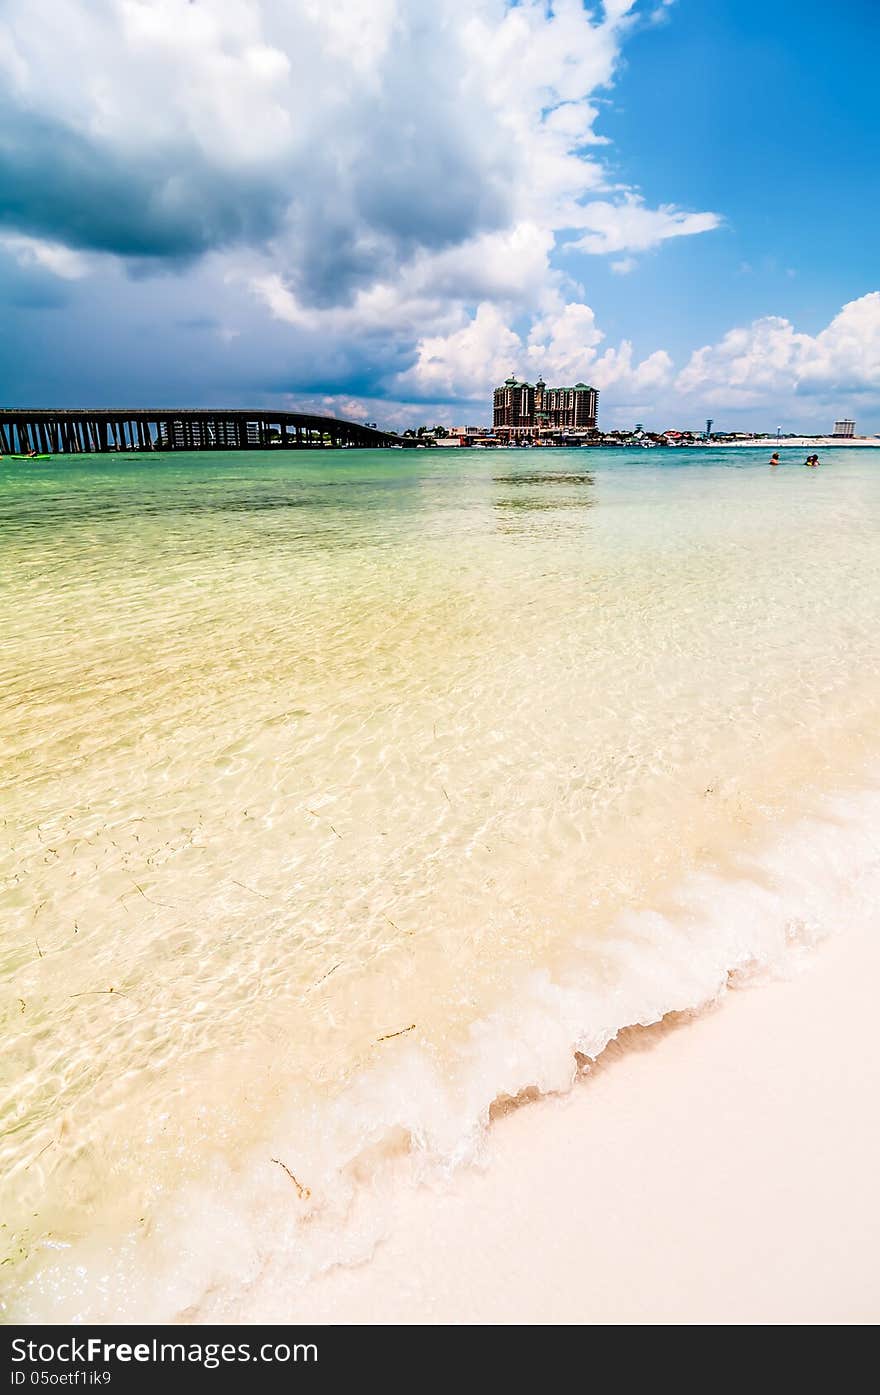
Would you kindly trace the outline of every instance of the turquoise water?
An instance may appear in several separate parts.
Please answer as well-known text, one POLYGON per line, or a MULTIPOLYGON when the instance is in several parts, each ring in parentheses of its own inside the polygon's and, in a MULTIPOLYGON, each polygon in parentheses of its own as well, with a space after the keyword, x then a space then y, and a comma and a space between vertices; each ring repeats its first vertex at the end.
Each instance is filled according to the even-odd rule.
POLYGON ((205 1221, 191 1245, 186 1294, 158 1279, 186 1221, 210 1204, 249 1236, 278 1232, 278 1215, 255 1220, 256 1198, 301 1205, 273 1158, 280 1158, 336 1221, 380 1154, 402 1150, 449 1162, 468 1155, 494 1100, 563 1073, 574 1046, 702 999, 719 973, 765 951, 750 914, 719 924, 675 911, 678 889, 691 877, 731 878, 829 791, 857 785, 875 754, 880 692, 880 452, 860 448, 824 452, 820 471, 804 471, 794 450, 771 472, 765 451, 349 451, 0 461, 0 747, 3 763, 2 966, 5 1055, 0 1096, 7 1289, 21 1312, 102 1313, 110 1272, 121 1311, 143 1313, 144 1289, 174 1295, 157 1316, 177 1317, 222 1283, 205 1221), (526 985, 536 985, 577 994, 547 1017, 526 985), (620 925, 631 914, 655 916, 635 936, 620 925))

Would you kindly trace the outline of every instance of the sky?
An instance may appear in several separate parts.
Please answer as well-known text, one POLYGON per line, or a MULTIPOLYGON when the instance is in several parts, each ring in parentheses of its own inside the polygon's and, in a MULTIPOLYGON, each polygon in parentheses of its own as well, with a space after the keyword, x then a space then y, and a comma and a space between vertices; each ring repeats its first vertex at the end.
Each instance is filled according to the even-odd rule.
POLYGON ((837 416, 854 416, 859 432, 880 433, 880 305, 877 65, 880 11, 874 0, 849 0, 834 7, 812 0, 459 0, 0 0, 0 403, 5 406, 251 406, 314 410, 391 427, 489 422, 492 388, 510 374, 559 386, 582 380, 600 389, 600 426, 701 427, 710 415, 718 430, 829 430, 837 416))

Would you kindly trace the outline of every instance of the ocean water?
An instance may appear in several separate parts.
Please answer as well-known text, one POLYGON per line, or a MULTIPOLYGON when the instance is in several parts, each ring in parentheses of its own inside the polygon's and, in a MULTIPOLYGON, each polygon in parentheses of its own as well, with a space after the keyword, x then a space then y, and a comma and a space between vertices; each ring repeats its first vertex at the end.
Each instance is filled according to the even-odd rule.
POLYGON ((497 1102, 530 1090, 563 1089, 620 1028, 709 1002, 733 976, 753 973, 868 912, 875 894, 880 826, 880 451, 839 448, 809 472, 792 451, 771 471, 764 452, 729 451, 357 451, 0 462, 0 712, 3 1031, 0 1169, 5 1313, 34 1320, 227 1318, 270 1266, 289 1302, 316 1271, 369 1254, 395 1186, 472 1160, 497 1102))

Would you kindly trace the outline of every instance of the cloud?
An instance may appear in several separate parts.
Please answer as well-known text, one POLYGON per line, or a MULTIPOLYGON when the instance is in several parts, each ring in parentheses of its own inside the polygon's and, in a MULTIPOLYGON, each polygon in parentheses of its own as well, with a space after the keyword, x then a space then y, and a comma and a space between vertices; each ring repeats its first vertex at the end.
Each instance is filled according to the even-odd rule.
MULTIPOLYGON (((173 320, 213 317, 224 364, 206 354, 203 370, 221 376, 237 363, 244 383, 257 376, 317 392, 332 378, 357 401, 409 390, 420 400, 470 395, 516 365, 633 387, 662 368, 655 356, 637 363, 628 344, 603 348, 570 254, 609 255, 618 275, 633 269, 634 255, 719 226, 718 214, 648 207, 636 192, 608 178, 597 119, 630 32, 657 10, 635 0, 611 0, 589 8, 570 0, 333 0, 5 0, 0 50, 0 226, 6 249, 23 271, 77 284, 98 269, 133 330, 128 369, 134 383, 153 381, 160 370, 144 358, 161 336, 167 362, 168 319, 159 331, 158 306, 174 303, 173 320), (159 296, 160 271, 177 278, 159 296), (132 281, 151 278, 144 295, 132 281)), ((197 371, 188 344, 180 351, 188 381, 197 371)))
POLYGON ((549 382, 573 382, 584 377, 595 363, 597 347, 604 336, 596 326, 594 311, 585 304, 572 302, 537 321, 530 331, 527 351, 529 363, 535 374, 539 373, 549 382))
POLYGON ((489 303, 482 303, 473 318, 460 328, 448 334, 423 337, 418 344, 416 363, 398 379, 398 389, 418 396, 450 401, 454 399, 488 395, 491 388, 514 371, 524 349, 520 337, 510 328, 498 308, 489 303))
POLYGON ((499 0, 371 0, 368 19, 360 0, 198 0, 6 0, 0 59, 0 221, 29 236, 131 258, 187 259, 222 248, 264 249, 299 301, 319 307, 341 303, 424 254, 457 247, 485 233, 535 223, 546 229, 585 227, 587 250, 617 250, 715 226, 715 216, 646 210, 635 197, 618 205, 588 200, 607 185, 603 167, 587 150, 598 143, 592 94, 611 83, 634 13, 634 0, 615 0, 597 19, 577 0, 524 0, 513 6, 499 0))
POLYGON ((750 406, 796 395, 832 396, 880 390, 880 292, 874 291, 846 304, 824 329, 814 336, 796 330, 789 320, 772 315, 759 319, 747 327, 730 330, 719 343, 697 349, 675 381, 676 391, 711 404, 750 406))
POLYGON ((676 0, 657 0, 656 8, 649 14, 649 22, 655 25, 659 25, 663 24, 668 20, 671 8, 676 2, 676 0))
POLYGON ((10 254, 21 267, 42 269, 63 280, 76 280, 88 275, 90 268, 89 259, 65 245, 18 234, 0 235, 0 248, 10 254))
POLYGON ((714 230, 721 225, 720 215, 711 212, 687 213, 668 205, 655 209, 648 208, 636 194, 628 194, 620 202, 594 201, 587 203, 577 221, 588 232, 568 245, 591 254, 644 251, 654 248, 667 239, 714 230))
POLYGON ((0 62, 2 218, 29 234, 128 256, 189 257, 213 248, 280 240, 302 293, 321 303, 421 247, 439 248, 509 221, 512 189, 523 157, 539 177, 539 189, 583 187, 600 177, 573 150, 590 136, 595 113, 582 97, 612 76, 626 3, 597 25, 571 0, 562 0, 552 18, 536 0, 509 9, 501 0, 371 0, 368 16, 359 0, 199 0, 6 0, 0 62), (536 136, 544 103, 547 109, 545 139, 536 136))
POLYGON ((349 394, 326 394, 307 396, 292 393, 283 401, 286 409, 310 414, 335 416, 345 420, 367 423, 380 423, 386 427, 400 431, 423 424, 464 424, 464 416, 460 422, 451 423, 448 404, 420 402, 416 404, 371 398, 367 396, 356 397, 349 394))
POLYGON ((471 319, 448 333, 422 339, 414 365, 398 376, 394 386, 398 396, 446 401, 467 397, 487 401, 491 389, 511 372, 557 385, 585 381, 607 393, 617 412, 638 406, 639 413, 682 411, 695 418, 708 409, 735 415, 745 411, 758 426, 781 410, 797 418, 824 417, 844 398, 875 408, 880 387, 880 292, 872 292, 844 306, 825 328, 813 336, 796 330, 789 320, 771 315, 730 331, 716 344, 697 349, 677 375, 671 355, 661 347, 639 359, 630 340, 608 346, 591 307, 581 302, 557 302, 547 313, 534 319, 526 335, 515 333, 497 308, 485 302, 471 319))
POLYGON ((634 362, 633 345, 625 339, 617 348, 610 346, 599 352, 605 336, 597 327, 593 311, 585 304, 569 303, 557 314, 548 316, 533 327, 529 338, 528 359, 540 370, 546 381, 568 384, 581 380, 602 389, 613 388, 630 395, 660 388, 670 381, 673 363, 664 350, 658 350, 640 362, 634 362))
POLYGON ((525 372, 533 379, 541 376, 552 385, 585 381, 600 388, 615 387, 631 394, 659 388, 671 379, 672 361, 662 349, 634 364, 632 345, 627 341, 599 352, 605 336, 597 326, 593 310, 587 304, 571 302, 558 305, 533 323, 526 340, 512 330, 497 308, 485 302, 464 326, 448 334, 420 340, 416 363, 398 378, 396 386, 399 393, 450 401, 460 397, 487 398, 490 390, 512 372, 525 372))

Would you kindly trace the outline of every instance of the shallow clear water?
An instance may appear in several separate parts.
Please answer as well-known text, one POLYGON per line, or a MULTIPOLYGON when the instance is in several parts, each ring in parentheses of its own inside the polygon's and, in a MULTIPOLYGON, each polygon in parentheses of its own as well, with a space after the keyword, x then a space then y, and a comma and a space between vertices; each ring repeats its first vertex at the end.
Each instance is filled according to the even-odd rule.
MULTIPOLYGON (((580 975, 595 987, 607 981, 623 913, 668 907, 686 877, 709 872, 720 878, 828 791, 856 781, 873 752, 880 705, 880 452, 852 449, 826 452, 820 471, 804 471, 796 451, 772 472, 763 453, 737 451, 364 451, 0 463, 0 751, 3 763, 2 966, 4 1020, 2 1194, 10 1287, 60 1300, 55 1248, 148 1233, 170 1196, 242 1170, 282 1141, 286 1165, 315 1192, 323 1170, 354 1168, 396 1130, 454 1157, 469 1126, 462 1060, 484 1072, 479 1103, 531 1083, 512 1019, 509 1057, 480 1058, 480 1026, 504 1013, 527 973, 559 974, 577 945, 580 975), (396 1101, 390 1114, 363 1096, 332 1161, 326 1113, 379 1074, 396 1101), (455 1124, 429 1119, 415 1050, 440 1082, 458 1082, 455 1124)), ((616 968, 610 995, 627 989, 626 970, 616 968)), ((645 930, 645 963, 661 943, 645 930)))

